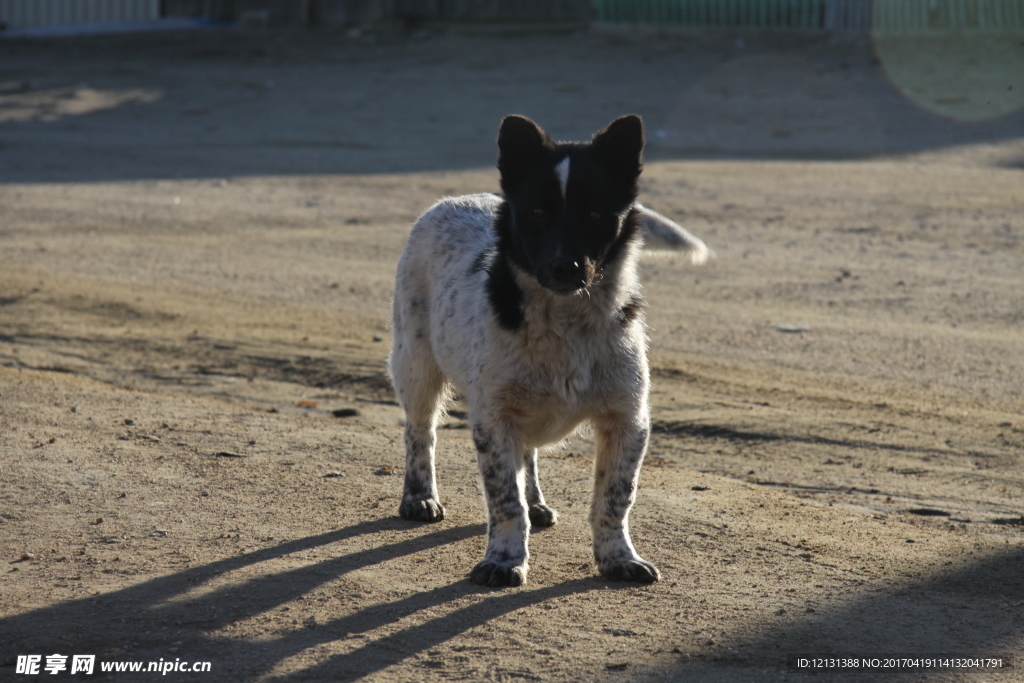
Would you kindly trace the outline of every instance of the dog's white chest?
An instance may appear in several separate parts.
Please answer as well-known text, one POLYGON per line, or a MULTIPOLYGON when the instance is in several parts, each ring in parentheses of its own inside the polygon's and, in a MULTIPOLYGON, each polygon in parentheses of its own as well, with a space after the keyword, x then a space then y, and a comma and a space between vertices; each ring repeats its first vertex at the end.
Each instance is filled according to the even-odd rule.
POLYGON ((493 357, 491 363, 482 364, 486 375, 477 378, 474 384, 516 422, 529 446, 538 446, 562 439, 574 431, 582 421, 613 408, 617 397, 639 390, 638 356, 625 351, 630 345, 623 342, 621 330, 602 333, 592 330, 558 326, 532 327, 528 320, 526 328, 505 353, 493 357))

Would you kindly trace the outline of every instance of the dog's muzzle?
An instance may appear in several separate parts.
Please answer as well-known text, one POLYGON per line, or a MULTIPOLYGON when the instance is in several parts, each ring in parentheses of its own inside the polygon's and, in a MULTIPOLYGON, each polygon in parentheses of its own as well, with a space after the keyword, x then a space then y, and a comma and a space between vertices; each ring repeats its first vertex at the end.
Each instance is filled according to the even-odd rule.
POLYGON ((585 264, 571 258, 558 258, 550 262, 544 270, 541 284, 547 288, 559 293, 569 294, 589 285, 588 270, 585 264))

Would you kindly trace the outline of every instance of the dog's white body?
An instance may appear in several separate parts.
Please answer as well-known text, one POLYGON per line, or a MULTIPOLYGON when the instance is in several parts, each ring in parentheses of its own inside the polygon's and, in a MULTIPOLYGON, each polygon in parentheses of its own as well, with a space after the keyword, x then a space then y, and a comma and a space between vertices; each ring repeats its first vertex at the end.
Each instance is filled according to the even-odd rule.
POLYGON ((396 296, 396 337, 409 328, 414 329, 411 362, 417 369, 394 369, 401 373, 421 373, 433 364, 465 399, 471 408, 470 423, 490 422, 489 411, 516 411, 524 447, 535 448, 561 440, 594 415, 626 408, 606 405, 610 388, 629 396, 646 395, 645 336, 642 326, 632 325, 625 328, 614 314, 641 292, 632 267, 635 253, 623 260, 621 272, 604 276, 619 281, 615 289, 601 287, 569 296, 553 295, 526 275, 516 279, 525 294, 525 334, 511 334, 496 321, 486 294, 487 271, 475 266, 478 256, 494 246, 495 236, 491 226, 500 200, 496 195, 482 194, 444 199, 426 212, 415 224, 399 268, 396 296), (429 344, 416 344, 415 330, 427 332, 429 344), (422 299, 430 305, 401 307, 398 303, 422 299))
MULTIPOLYGON (((638 227, 586 286, 567 294, 543 287, 536 276, 512 264, 505 272, 507 290, 515 293, 515 324, 503 323, 490 280, 496 277, 490 261, 501 248, 495 226, 506 200, 495 195, 483 194, 443 199, 417 219, 398 267, 394 304, 394 343, 389 364, 397 395, 406 415, 406 483, 400 512, 406 518, 432 522, 444 517, 434 478, 435 425, 453 389, 466 399, 489 511, 489 541, 486 557, 471 573, 472 580, 494 586, 517 585, 526 580, 529 527, 554 525, 558 515, 546 505, 537 477, 537 448, 566 438, 586 422, 592 426, 597 445, 594 498, 591 514, 595 558, 602 573, 610 578, 643 581, 658 580, 658 571, 636 553, 630 540, 627 521, 649 435, 647 339, 636 267, 644 236, 653 236, 660 244, 688 252, 695 262, 708 258, 705 244, 665 218, 638 205, 627 206, 618 220, 638 227)), ((563 195, 570 170, 567 157, 557 169, 563 195)))

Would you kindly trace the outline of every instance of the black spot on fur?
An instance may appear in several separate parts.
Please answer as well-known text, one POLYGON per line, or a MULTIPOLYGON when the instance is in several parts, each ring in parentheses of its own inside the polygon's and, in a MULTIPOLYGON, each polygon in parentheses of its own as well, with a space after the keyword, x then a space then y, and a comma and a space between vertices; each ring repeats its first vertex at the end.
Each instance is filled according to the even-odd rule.
POLYGON ((516 282, 510 266, 502 254, 497 253, 491 263, 488 272, 489 276, 487 286, 488 298, 501 326, 510 331, 516 331, 524 323, 523 304, 523 293, 516 282))
POLYGON ((473 430, 473 441, 478 453, 489 453, 492 448, 492 443, 490 438, 486 434, 473 430))
POLYGON ((620 310, 623 327, 627 326, 640 317, 644 307, 644 302, 642 297, 635 293, 620 310))
POLYGON ((517 512, 521 509, 521 501, 518 490, 516 490, 514 481, 506 481, 501 484, 502 495, 497 496, 493 496, 492 505, 496 504, 509 517, 515 516, 517 512))
POLYGON ((507 563, 511 560, 514 559, 511 553, 505 550, 494 553, 489 559, 496 562, 501 563, 507 563))
POLYGON ((408 470, 405 477, 404 492, 404 497, 409 498, 421 498, 427 493, 428 489, 426 483, 421 480, 417 475, 408 470))
POLYGON ((489 271, 497 252, 495 248, 490 248, 477 255, 472 264, 469 273, 474 273, 484 271, 489 271))

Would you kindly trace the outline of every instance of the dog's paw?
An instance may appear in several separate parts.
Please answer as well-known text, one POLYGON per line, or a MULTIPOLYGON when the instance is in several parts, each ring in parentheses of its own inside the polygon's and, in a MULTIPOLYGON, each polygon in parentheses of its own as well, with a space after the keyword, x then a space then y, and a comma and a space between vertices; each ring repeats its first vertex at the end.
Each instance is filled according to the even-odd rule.
POLYGON ((558 518, 558 513, 552 508, 543 504, 532 504, 529 509, 529 519, 533 527, 550 527, 556 525, 558 518))
POLYGON ((634 559, 627 559, 601 564, 599 568, 601 575, 610 580, 617 581, 625 581, 641 583, 652 583, 660 580, 660 572, 653 564, 638 557, 634 559))
POLYGON ((431 523, 443 520, 445 516, 445 509, 436 498, 417 498, 402 501, 399 511, 400 516, 406 520, 426 522, 431 523))
POLYGON ((484 560, 477 564, 470 573, 469 577, 472 582, 481 585, 492 587, 520 586, 526 583, 527 568, 523 565, 513 565, 484 560))

